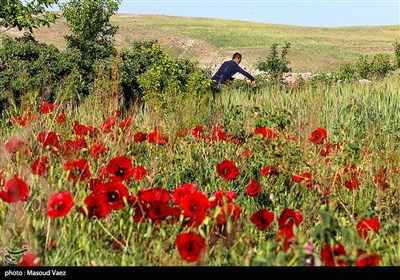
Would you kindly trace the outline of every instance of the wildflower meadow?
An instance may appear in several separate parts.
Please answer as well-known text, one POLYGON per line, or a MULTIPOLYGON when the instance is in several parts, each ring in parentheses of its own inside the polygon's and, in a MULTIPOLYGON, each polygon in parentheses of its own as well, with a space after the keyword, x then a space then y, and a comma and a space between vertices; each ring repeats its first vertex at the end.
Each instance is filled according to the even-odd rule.
MULTIPOLYGON (((24 276, 21 266, 60 267, 262 267, 400 266, 400 42, 393 39, 399 27, 317 29, 313 28, 249 24, 244 28, 234 21, 121 16, 110 22, 122 0, 40 0, 28 5, 26 1, 10 0, 0 8, 0 83, 0 259, 2 266, 20 268, 3 275, 24 276), (284 39, 288 39, 279 55, 277 43, 273 42, 270 53, 258 64, 255 88, 245 79, 211 88, 212 69, 183 55, 188 54, 209 60, 236 51, 253 58, 276 39, 281 47, 284 39), (290 64, 291 56, 304 68, 319 65, 337 69, 337 72, 296 74, 290 64), (48 42, 57 39, 63 43, 63 49, 39 40, 33 34, 34 29, 54 24, 59 32, 48 32, 48 42), (174 46, 175 54, 169 53, 151 34, 174 46), (45 10, 57 2, 62 12, 54 13, 45 10), (115 47, 114 39, 130 47, 115 47), (29 32, 19 37, 16 28, 29 32), (116 23, 125 23, 120 34, 116 23), (132 40, 135 31, 142 40, 132 40), (291 46, 295 52, 286 58, 291 46), (229 25, 236 29, 231 35, 229 25)), ((29 276, 46 276, 51 270, 37 272, 29 268, 29 276)))
POLYGON ((376 82, 372 85, 346 84, 311 86, 291 86, 275 85, 256 90, 247 87, 227 86, 216 96, 208 95, 199 99, 189 97, 172 111, 142 105, 123 111, 117 90, 109 96, 92 95, 79 108, 61 98, 51 103, 33 101, 18 115, 10 114, 1 121, 0 202, 1 245, 13 252, 25 249, 23 254, 2 259, 10 264, 37 266, 273 266, 399 266, 399 148, 399 81, 391 79, 376 82))

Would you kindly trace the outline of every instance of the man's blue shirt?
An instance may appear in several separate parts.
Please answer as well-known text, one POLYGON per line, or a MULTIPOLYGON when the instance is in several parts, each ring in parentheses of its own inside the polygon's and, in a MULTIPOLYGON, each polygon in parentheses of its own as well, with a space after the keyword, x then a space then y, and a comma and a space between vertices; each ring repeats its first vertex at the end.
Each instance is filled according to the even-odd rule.
POLYGON ((232 76, 238 72, 250 79, 251 81, 255 80, 254 77, 243 69, 232 59, 233 60, 223 62, 223 63, 216 73, 213 75, 212 80, 214 80, 220 83, 224 84, 227 80, 231 79, 232 76))

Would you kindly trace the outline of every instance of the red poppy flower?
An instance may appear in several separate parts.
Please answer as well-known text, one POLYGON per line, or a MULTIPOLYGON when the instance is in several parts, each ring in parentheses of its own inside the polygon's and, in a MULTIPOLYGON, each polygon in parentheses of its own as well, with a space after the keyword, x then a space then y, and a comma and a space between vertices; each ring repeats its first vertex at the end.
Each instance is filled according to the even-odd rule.
POLYGON ((239 219, 241 214, 242 210, 238 204, 233 203, 229 203, 227 204, 222 206, 220 212, 216 218, 217 224, 219 227, 226 226, 228 219, 229 219, 233 222, 234 222, 239 219))
POLYGON ((132 121, 131 117, 126 117, 125 119, 120 122, 119 126, 122 130, 123 131, 124 131, 131 125, 132 121))
POLYGON ((74 203, 73 199, 70 193, 66 192, 62 192, 60 193, 56 193, 51 196, 50 196, 48 204, 47 212, 47 216, 53 218, 65 216, 68 214, 74 203))
POLYGON ((332 143, 328 142, 324 144, 324 149, 321 150, 320 155, 324 157, 328 156, 333 150, 333 146, 332 143))
POLYGON ((185 127, 180 128, 177 132, 177 136, 180 138, 183 138, 189 135, 189 130, 185 127))
POLYGON ((146 202, 151 204, 156 203, 164 203, 168 202, 171 197, 171 196, 168 190, 157 187, 158 188, 144 189, 140 190, 137 194, 138 199, 143 202, 146 202))
POLYGON ((64 147, 62 148, 62 152, 64 157, 68 157, 72 155, 82 149, 87 147, 87 144, 84 138, 80 137, 79 137, 75 139, 67 139, 64 143, 64 147))
POLYGON ((316 145, 322 145, 324 141, 327 137, 327 133, 325 129, 323 128, 318 128, 312 132, 311 136, 308 140, 316 145))
POLYGON ((285 227, 291 227, 294 225, 298 226, 303 220, 303 217, 300 211, 299 210, 295 211, 291 209, 287 208, 285 208, 281 213, 280 217, 278 219, 278 224, 280 229, 284 228, 285 227))
POLYGON ((279 175, 279 172, 272 166, 265 166, 261 171, 261 176, 265 177, 266 176, 279 175))
POLYGON ((147 176, 147 172, 145 168, 142 166, 136 166, 138 167, 134 168, 133 175, 135 179, 135 180, 140 181, 146 177, 147 176))
POLYGON ((351 176, 356 176, 361 174, 362 173, 361 171, 357 171, 357 168, 355 164, 351 163, 352 164, 347 164, 344 169, 344 174, 351 176))
POLYGON ((187 195, 190 194, 196 193, 198 189, 198 187, 194 184, 188 183, 186 183, 181 185, 176 188, 175 189, 172 194, 173 199, 173 203, 176 205, 179 205, 182 198, 187 195))
POLYGON ((254 151, 250 149, 245 151, 244 151, 242 155, 242 159, 245 160, 247 160, 254 152, 254 151))
POLYGON ((360 220, 357 224, 357 231, 358 235, 367 241, 368 241, 368 236, 370 231, 377 233, 380 227, 380 223, 378 219, 376 218, 371 218, 369 219, 364 219, 360 220))
POLYGON ((174 211, 174 209, 170 207, 168 203, 154 203, 149 206, 150 207, 145 208, 146 214, 148 218, 149 218, 159 226, 163 220, 164 222, 168 217, 172 215, 174 211))
POLYGON ((359 249, 357 249, 357 257, 355 266, 379 266, 380 261, 380 257, 379 255, 375 253, 370 255, 368 255, 366 251, 359 249))
POLYGON ((93 193, 101 199, 110 209, 114 210, 118 210, 123 208, 125 204, 123 198, 128 199, 129 194, 128 189, 126 186, 117 181, 111 181, 109 182, 104 184, 100 184, 95 188, 93 193))
POLYGON ((218 164, 217 165, 217 169, 218 175, 225 179, 232 180, 236 179, 236 178, 240 173, 234 162, 233 162, 229 160, 225 160, 218 164))
POLYGON ((134 142, 139 143, 140 143, 146 140, 148 136, 148 134, 140 131, 134 134, 134 142))
POLYGON ((202 137, 203 136, 204 130, 202 126, 197 126, 192 130, 192 134, 194 138, 198 139, 202 137))
POLYGON ((69 175, 68 180, 76 182, 80 182, 90 178, 92 176, 91 175, 88 162, 84 159, 72 159, 74 160, 67 161, 64 166, 64 170, 69 171, 71 171, 69 175))
POLYGON ((354 190, 359 188, 359 182, 357 177, 353 177, 353 178, 346 180, 345 181, 345 187, 349 189, 350 190, 354 190))
POLYGON ((123 239, 119 240, 115 240, 113 244, 114 248, 114 249, 119 250, 121 250, 128 245, 128 243, 126 239, 123 239))
POLYGON ((85 125, 81 124, 77 121, 75 120, 73 123, 73 130, 78 136, 82 137, 88 135, 89 135, 89 129, 85 125))
POLYGON ((259 134, 263 135, 265 139, 272 139, 276 138, 277 135, 275 131, 271 129, 264 127, 258 127, 254 130, 253 135, 258 134, 259 134))
POLYGON ((148 216, 147 212, 147 208, 149 208, 140 201, 132 198, 133 196, 133 195, 129 197, 128 202, 135 210, 134 213, 133 218, 136 223, 140 223, 145 221, 146 220, 146 216, 148 216))
POLYGON ((34 254, 32 253, 26 253, 22 255, 23 259, 19 264, 19 266, 40 266, 39 258, 34 254))
POLYGON ((271 225, 274 219, 274 213, 272 212, 270 212, 266 209, 262 209, 251 215, 250 220, 254 225, 256 225, 258 229, 263 231, 268 229, 271 225))
POLYGON ((362 152, 362 156, 365 156, 363 157, 370 155, 371 153, 371 151, 367 149, 364 149, 362 152))
POLYGON ((222 126, 215 126, 212 131, 212 135, 211 139, 214 141, 221 140, 225 140, 226 138, 226 134, 223 129, 225 128, 222 126))
POLYGON ((188 194, 183 197, 180 202, 180 207, 183 211, 183 215, 188 218, 189 218, 190 222, 190 226, 196 227, 201 225, 206 215, 206 210, 210 207, 210 203, 207 197, 203 193, 197 192, 192 194, 188 194))
POLYGON ((127 180, 131 178, 134 172, 133 165, 131 159, 125 156, 118 156, 112 159, 111 159, 107 166, 107 169, 106 169, 108 173, 117 177, 122 181, 123 181, 127 180))
POLYGON ((206 251, 206 245, 205 241, 199 234, 193 233, 181 233, 177 238, 175 243, 178 251, 181 257, 184 261, 191 262, 195 262, 199 260, 203 255, 206 251))
POLYGON ((22 140, 18 138, 15 136, 13 136, 7 141, 5 145, 7 152, 12 153, 10 154, 15 154, 16 152, 20 150, 26 146, 26 143, 22 140))
POLYGON ((291 142, 297 142, 298 140, 298 138, 296 137, 291 135, 287 135, 285 138, 286 141, 291 142))
POLYGON ((42 156, 41 158, 34 161, 31 166, 31 172, 36 175, 43 176, 46 172, 47 171, 48 157, 46 156, 42 156))
POLYGON ((103 132, 107 132, 106 133, 111 131, 112 127, 117 123, 117 118, 114 116, 109 116, 101 126, 100 128, 101 128, 103 132))
POLYGON ((255 196, 260 193, 261 193, 261 188, 260 183, 256 180, 252 180, 246 187, 247 195, 250 196, 255 196))
POLYGON ((385 168, 381 168, 374 177, 374 183, 378 185, 383 190, 388 189, 390 186, 388 182, 387 181, 388 174, 387 173, 387 169, 385 168))
POLYGON ((12 203, 20 201, 25 201, 27 198, 29 189, 26 183, 22 180, 15 176, 14 177, 6 181, 4 185, 4 191, 0 191, 0 198, 4 201, 10 203, 12 203))
POLYGON ((154 143, 160 145, 167 143, 169 142, 168 138, 160 134, 159 129, 159 127, 155 126, 153 132, 152 132, 148 134, 149 142, 150 143, 154 143))
POLYGON ((166 223, 167 222, 171 224, 174 224, 180 221, 181 214, 182 210, 178 207, 174 206, 170 207, 169 206, 169 211, 170 211, 169 215, 166 219, 166 223))
POLYGON ((19 125, 24 126, 26 126, 33 122, 38 120, 40 119, 38 115, 33 113, 29 111, 23 116, 23 118, 19 120, 19 125))
POLYGON ((310 173, 303 173, 299 175, 293 175, 293 180, 298 183, 304 183, 308 188, 312 188, 313 184, 313 181, 311 180, 312 176, 310 173))
POLYGON ((62 114, 58 115, 56 118, 57 123, 65 123, 66 121, 66 116, 63 112, 62 114))
POLYGON ((217 205, 222 206, 226 203, 230 203, 231 202, 237 197, 237 193, 234 191, 230 191, 218 190, 211 196, 215 198, 215 199, 210 202, 211 204, 211 208, 215 208, 217 205))
POLYGON ((53 148, 53 147, 59 149, 61 148, 60 141, 59 143, 58 135, 54 132, 44 133, 46 132, 40 132, 38 135, 38 140, 41 144, 42 142, 42 148, 45 149, 48 147, 53 148))
POLYGON ((106 151, 106 146, 100 143, 95 143, 97 144, 93 144, 89 150, 89 154, 95 159, 98 159, 100 155, 103 155, 106 151))
POLYGON ((344 248, 342 244, 338 242, 336 246, 330 244, 326 244, 321 250, 321 260, 324 264, 326 266, 347 266, 346 253, 344 248))
POLYGON ((86 207, 80 207, 80 213, 89 218, 95 217, 99 218, 103 218, 107 216, 110 212, 111 209, 108 206, 103 199, 102 199, 93 193, 92 193, 84 199, 84 203, 86 204, 86 207))
POLYGON ((285 227, 281 228, 279 232, 275 241, 278 243, 279 243, 283 240, 281 239, 284 238, 282 246, 284 251, 285 252, 286 252, 290 249, 290 245, 294 244, 296 243, 296 239, 294 235, 293 228, 293 226, 287 226, 289 227, 285 227))
POLYGON ((42 114, 47 114, 53 111, 54 109, 54 104, 52 103, 42 103, 41 106, 40 110, 42 114))

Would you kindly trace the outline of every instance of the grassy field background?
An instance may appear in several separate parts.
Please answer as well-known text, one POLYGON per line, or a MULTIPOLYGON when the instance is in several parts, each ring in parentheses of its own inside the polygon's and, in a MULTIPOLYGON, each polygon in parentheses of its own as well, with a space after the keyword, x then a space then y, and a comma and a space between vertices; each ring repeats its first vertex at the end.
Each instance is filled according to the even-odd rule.
MULTIPOLYGON (((272 44, 277 43, 281 48, 286 40, 292 44, 287 57, 294 72, 317 72, 336 71, 341 64, 348 62, 353 63, 362 55, 373 55, 377 53, 388 53, 393 54, 393 44, 400 39, 400 25, 384 26, 341 27, 334 28, 305 27, 232 20, 151 15, 117 14, 111 17, 111 23, 120 27, 115 39, 117 49, 128 48, 132 41, 155 39, 164 47, 167 52, 174 56, 198 61, 202 65, 212 67, 231 57, 233 53, 237 51, 242 53, 244 58, 241 66, 249 68, 253 68, 258 61, 265 58, 268 54, 272 44)), ((67 47, 64 37, 69 31, 65 19, 60 16, 56 23, 48 27, 41 27, 35 31, 35 36, 39 41, 53 44, 61 49, 67 47)), ((11 29, 0 31, 0 34, 14 36, 23 35, 20 31, 11 29)))

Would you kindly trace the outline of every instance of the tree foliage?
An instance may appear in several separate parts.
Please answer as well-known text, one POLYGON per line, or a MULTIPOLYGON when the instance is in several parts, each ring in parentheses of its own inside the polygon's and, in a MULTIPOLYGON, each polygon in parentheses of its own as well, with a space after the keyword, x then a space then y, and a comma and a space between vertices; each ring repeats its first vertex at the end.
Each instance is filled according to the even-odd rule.
POLYGON ((118 29, 118 26, 113 26, 110 22, 110 17, 118 11, 121 0, 71 0, 60 4, 61 10, 72 33, 73 34, 65 36, 69 49, 78 51, 80 55, 78 63, 78 67, 87 87, 82 89, 82 93, 88 94, 90 86, 93 81, 93 76, 96 70, 98 64, 104 62, 115 54, 114 37, 118 29))
POLYGON ((29 31, 32 33, 34 28, 41 26, 48 26, 56 21, 56 14, 45 10, 53 5, 58 3, 58 0, 33 0, 29 1, 9 0, 0 0, 0 26, 7 28, 12 28, 16 27, 20 30, 24 30, 29 31))
POLYGON ((60 4, 60 7, 71 31, 75 36, 87 41, 99 41, 97 42, 108 41, 117 33, 117 28, 110 23, 110 17, 117 12, 122 0, 71 0, 60 4))

